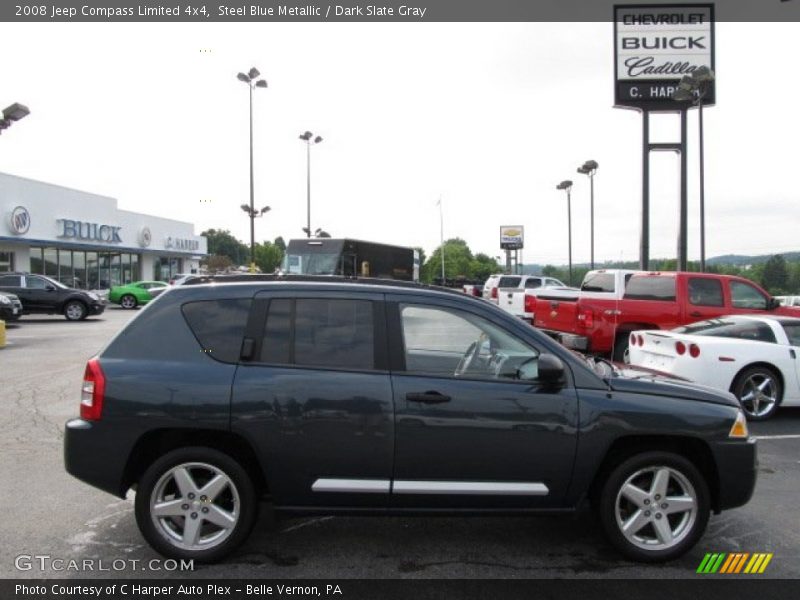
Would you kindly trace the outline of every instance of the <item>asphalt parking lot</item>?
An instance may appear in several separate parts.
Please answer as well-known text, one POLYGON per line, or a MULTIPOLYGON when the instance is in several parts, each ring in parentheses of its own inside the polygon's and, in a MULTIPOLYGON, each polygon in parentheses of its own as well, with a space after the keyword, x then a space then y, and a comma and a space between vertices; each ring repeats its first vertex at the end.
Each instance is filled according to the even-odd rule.
MULTIPOLYGON (((751 434, 759 437, 760 475, 754 498, 747 506, 712 517, 706 535, 690 554, 663 567, 627 563, 607 543, 591 512, 572 518, 349 518, 339 517, 275 519, 265 505, 257 527, 244 547, 220 565, 195 567, 195 577, 332 578, 664 578, 701 577, 694 572, 707 552, 771 552, 775 555, 763 577, 800 577, 800 502, 800 409, 784 409, 770 422, 751 424, 751 434)), ((0 577, 79 577, 91 574, 68 569, 53 560, 96 560, 114 569, 93 574, 102 577, 187 577, 187 573, 166 571, 148 561, 160 558, 141 538, 133 518, 132 492, 125 501, 91 488, 66 474, 62 460, 63 423, 78 413, 80 385, 86 360, 98 351, 136 312, 110 307, 104 315, 74 324, 60 317, 27 317, 7 327, 8 346, 0 351, 0 395, 5 415, 0 421, 0 502, 5 516, 0 521, 0 577)))

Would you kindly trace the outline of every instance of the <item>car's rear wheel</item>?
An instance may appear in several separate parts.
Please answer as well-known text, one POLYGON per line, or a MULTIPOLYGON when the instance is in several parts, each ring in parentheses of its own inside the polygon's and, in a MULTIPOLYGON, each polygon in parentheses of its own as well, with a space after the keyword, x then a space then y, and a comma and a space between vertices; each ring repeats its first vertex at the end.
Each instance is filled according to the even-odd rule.
POLYGON ((133 309, 137 307, 138 302, 134 295, 128 294, 124 294, 120 299, 120 306, 125 309, 133 309))
POLYGON ((224 453, 206 447, 187 447, 170 452, 152 464, 139 481, 135 502, 136 520, 141 532, 150 545, 161 554, 174 558, 193 559, 199 562, 213 562, 223 558, 243 542, 252 527, 257 511, 257 500, 251 478, 239 463, 224 453))
POLYGON ((65 304, 63 311, 65 318, 70 321, 78 321, 83 319, 87 316, 88 310, 86 306, 83 302, 76 300, 71 300, 65 304))
POLYGON ((617 335, 615 339, 612 355, 613 362, 628 364, 630 363, 629 352, 629 333, 623 333, 617 335))
POLYGON ((756 366, 744 370, 737 377, 733 385, 732 389, 748 419, 757 421, 768 419, 774 415, 782 399, 782 385, 776 373, 770 368, 763 366, 756 366))
POLYGON ((603 525, 609 539, 618 550, 628 557, 642 562, 661 562, 679 557, 695 545, 705 530, 710 512, 708 485, 696 467, 683 456, 667 452, 654 451, 636 455, 619 464, 608 477, 601 493, 600 512, 603 525))

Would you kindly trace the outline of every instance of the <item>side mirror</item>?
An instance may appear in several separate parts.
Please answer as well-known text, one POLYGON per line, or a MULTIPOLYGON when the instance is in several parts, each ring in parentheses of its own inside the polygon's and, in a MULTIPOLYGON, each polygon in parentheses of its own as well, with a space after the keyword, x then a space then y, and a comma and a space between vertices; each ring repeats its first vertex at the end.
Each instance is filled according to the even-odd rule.
POLYGON ((522 364, 517 371, 517 379, 524 381, 538 381, 544 384, 554 384, 558 383, 563 379, 565 368, 563 363, 557 356, 547 353, 543 353, 536 358, 532 358, 522 364))
POLYGON ((57 289, 52 284, 48 284, 45 286, 45 290, 48 291, 54 291, 57 289))
POLYGON ((781 305, 780 301, 773 297, 768 298, 767 309, 770 310, 774 310, 781 306, 781 305))

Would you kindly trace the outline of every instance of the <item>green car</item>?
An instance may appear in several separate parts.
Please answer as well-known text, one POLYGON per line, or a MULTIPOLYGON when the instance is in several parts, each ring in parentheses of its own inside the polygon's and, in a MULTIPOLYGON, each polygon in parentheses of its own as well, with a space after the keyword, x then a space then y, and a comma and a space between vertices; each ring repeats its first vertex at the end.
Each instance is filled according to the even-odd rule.
POLYGON ((108 301, 118 304, 123 308, 128 309, 136 308, 138 305, 147 303, 160 293, 169 287, 167 283, 158 281, 139 281, 120 286, 112 287, 108 296, 108 301))

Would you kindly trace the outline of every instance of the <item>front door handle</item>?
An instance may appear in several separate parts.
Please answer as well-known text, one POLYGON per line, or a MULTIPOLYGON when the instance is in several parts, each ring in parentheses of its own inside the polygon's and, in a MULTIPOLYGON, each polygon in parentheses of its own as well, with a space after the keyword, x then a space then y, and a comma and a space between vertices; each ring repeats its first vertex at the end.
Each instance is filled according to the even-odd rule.
POLYGON ((703 314, 697 311, 696 311, 689 314, 691 315, 689 316, 694 317, 701 317, 702 315, 703 314))
POLYGON ((450 396, 444 395, 435 391, 428 391, 423 393, 407 393, 406 396, 407 401, 428 404, 436 404, 448 402, 451 400, 450 396))

